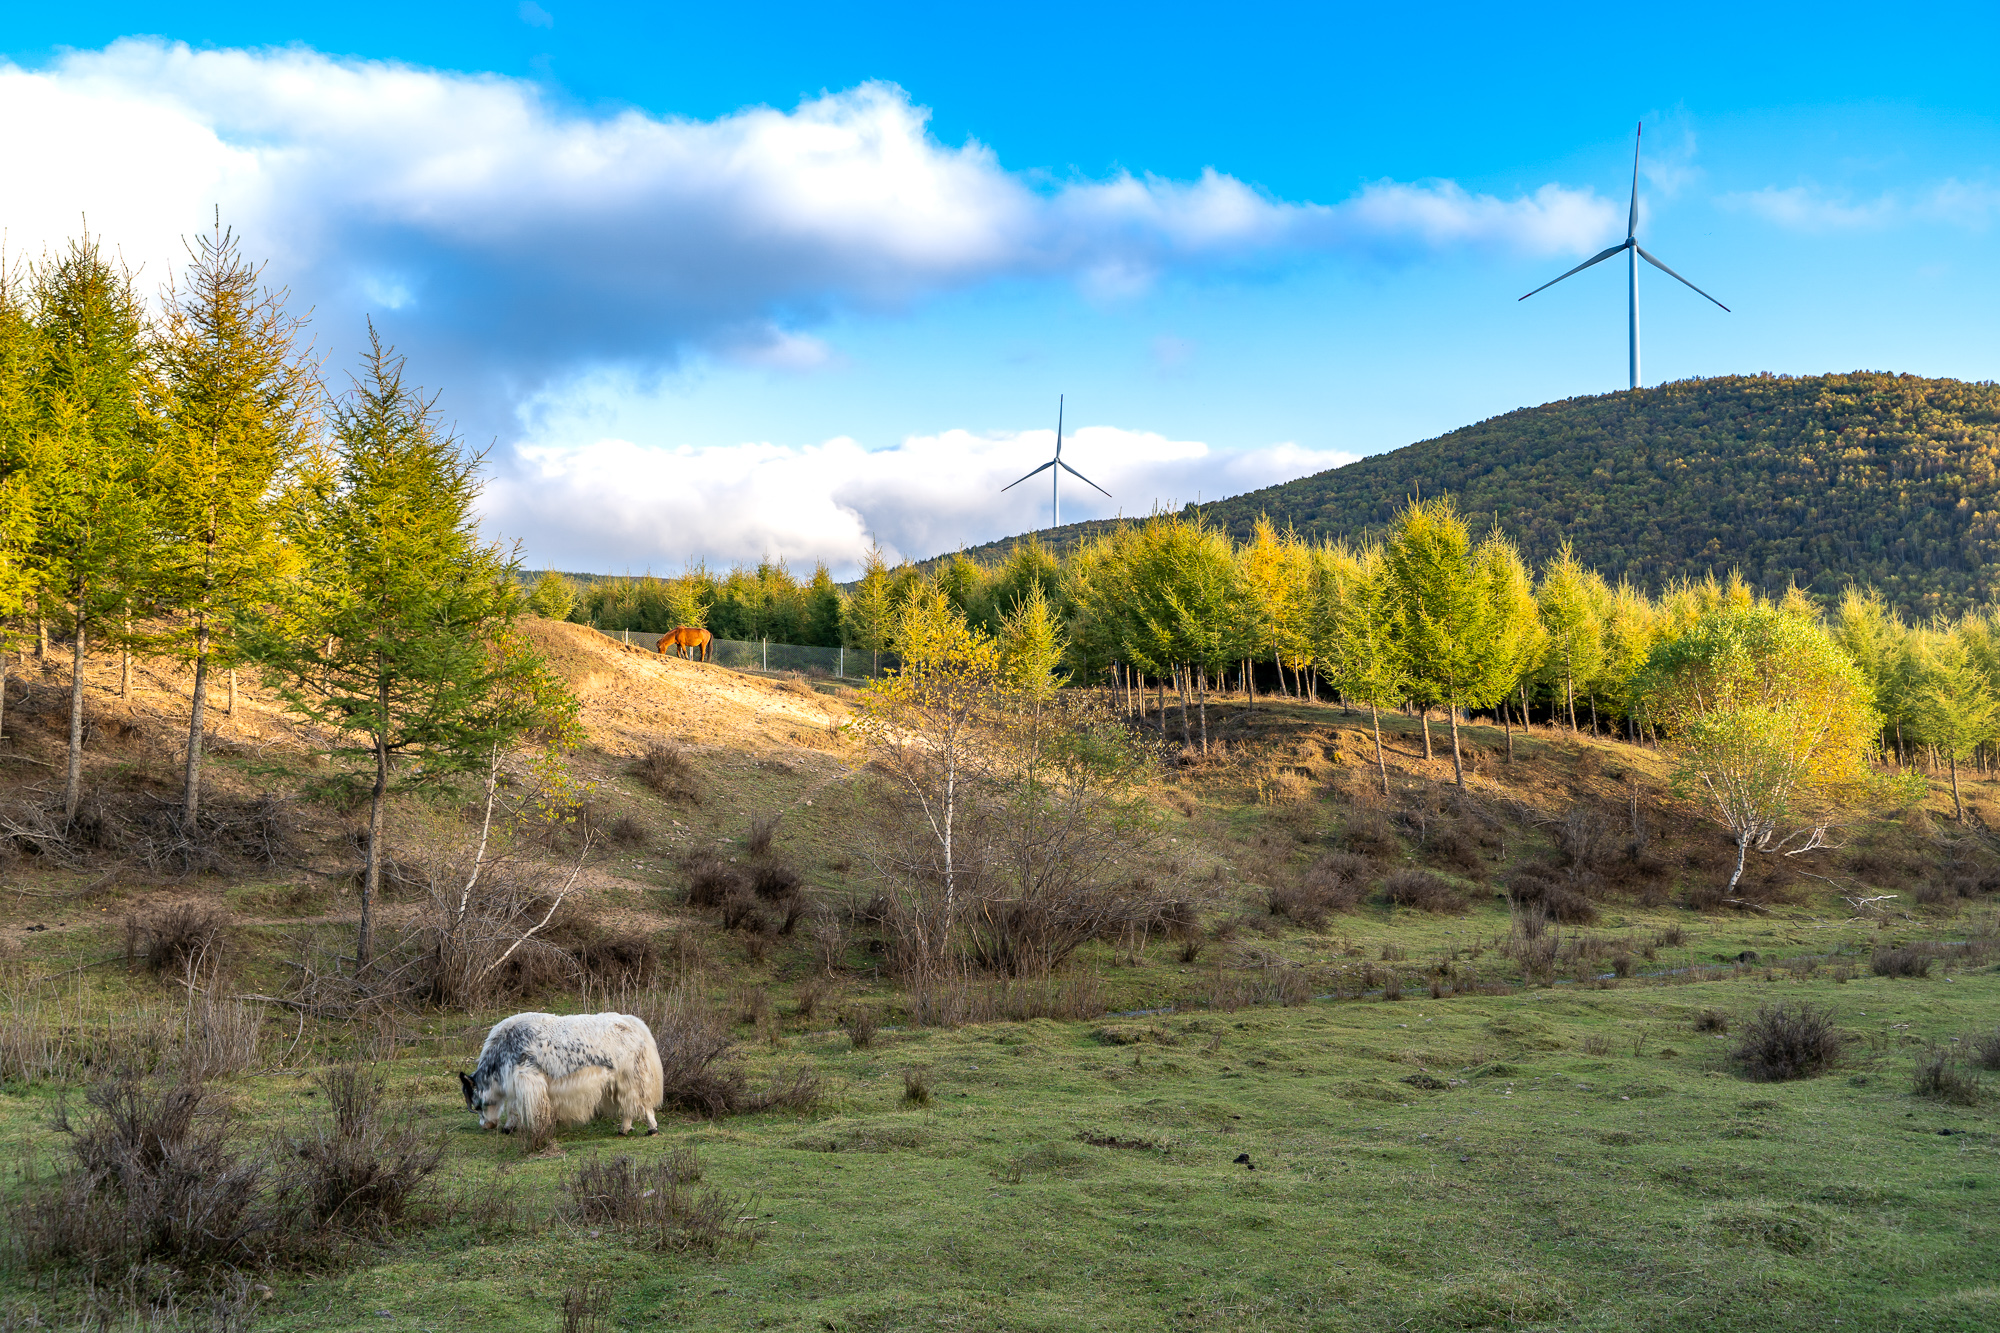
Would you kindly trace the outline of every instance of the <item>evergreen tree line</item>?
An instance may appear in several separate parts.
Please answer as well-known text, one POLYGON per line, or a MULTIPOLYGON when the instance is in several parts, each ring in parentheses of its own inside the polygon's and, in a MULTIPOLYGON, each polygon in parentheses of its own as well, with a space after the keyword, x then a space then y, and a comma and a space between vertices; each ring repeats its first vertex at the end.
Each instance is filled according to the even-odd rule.
POLYGON ((396 786, 443 781, 486 764, 526 732, 573 737, 574 704, 509 627, 525 605, 512 556, 480 538, 475 517, 479 463, 441 423, 433 402, 405 383, 402 361, 374 337, 345 393, 326 390, 299 320, 218 221, 149 307, 131 274, 88 235, 40 261, 0 273, 0 708, 8 660, 31 648, 49 671, 68 658, 68 740, 61 809, 45 813, 50 844, 62 842, 82 796, 88 656, 120 653, 119 692, 130 694, 133 657, 171 660, 191 671, 192 688, 175 818, 182 836, 200 837, 208 697, 215 674, 253 666, 296 716, 324 727, 370 807, 357 964, 370 961, 369 904, 379 883, 384 799, 396 786))

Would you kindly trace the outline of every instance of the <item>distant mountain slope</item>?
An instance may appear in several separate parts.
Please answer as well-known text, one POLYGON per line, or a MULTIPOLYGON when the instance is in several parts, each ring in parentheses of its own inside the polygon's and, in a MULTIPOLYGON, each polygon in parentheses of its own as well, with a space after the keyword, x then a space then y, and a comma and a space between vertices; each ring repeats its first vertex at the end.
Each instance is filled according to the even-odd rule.
MULTIPOLYGON (((1873 584, 1909 615, 1958 610, 1994 595, 2000 545, 2000 385, 1861 372, 1813 377, 1720 377, 1526 408, 1333 470, 1207 505, 1205 517, 1241 539, 1261 513, 1312 536, 1355 537, 1378 531, 1411 493, 1451 493, 1479 532, 1496 522, 1538 563, 1567 538, 1603 575, 1653 589, 1675 578, 1736 570, 1768 590, 1793 580, 1816 594, 1834 594, 1849 581, 1873 584)), ((1109 523, 1067 525, 1057 540, 1064 547, 1109 523)), ((1014 543, 1011 538, 974 553, 995 556, 1014 543)))

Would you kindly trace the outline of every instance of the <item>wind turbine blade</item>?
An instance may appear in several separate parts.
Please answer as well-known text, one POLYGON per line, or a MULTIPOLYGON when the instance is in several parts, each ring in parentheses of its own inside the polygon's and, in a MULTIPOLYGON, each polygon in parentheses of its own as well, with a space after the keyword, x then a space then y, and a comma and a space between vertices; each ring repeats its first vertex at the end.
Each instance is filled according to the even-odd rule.
POLYGON ((1063 438, 1063 415, 1064 395, 1059 395, 1059 415, 1055 457, 1059 461, 1063 438))
POLYGON ((1040 466, 1016 481, 1001 489, 1003 493, 1039 474, 1041 472, 1057 465, 1056 460, 1052 460, 1040 466))
POLYGON ((1590 259, 1518 299, 1525 300, 1567 278, 1624 251, 1635 243, 1629 240, 1607 249, 1590 259))
POLYGON ((1111 494, 1066 463, 1061 463, 1060 467, 1074 476, 1111 498, 1111 494))
POLYGON ((1639 169, 1640 142, 1642 137, 1643 126, 1641 122, 1635 133, 1635 151, 1630 210, 1628 220, 1628 241, 1632 241, 1636 235, 1637 209, 1637 180, 1639 169))
POLYGON ((1639 255, 1655 267, 1673 277, 1715 304, 1726 312, 1730 309, 1718 300, 1693 284, 1640 247, 1635 246, 1639 255))

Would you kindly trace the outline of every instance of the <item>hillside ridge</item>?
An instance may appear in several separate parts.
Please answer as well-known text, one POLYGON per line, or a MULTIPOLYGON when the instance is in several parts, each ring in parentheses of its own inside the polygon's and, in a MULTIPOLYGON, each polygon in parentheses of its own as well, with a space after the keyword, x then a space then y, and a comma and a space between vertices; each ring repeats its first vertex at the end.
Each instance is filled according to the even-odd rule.
MULTIPOLYGON (((2000 548, 2000 384, 1859 371, 1816 376, 1738 375, 1696 379, 1521 408, 1431 438, 1320 473, 1200 506, 1203 518, 1242 541, 1261 515, 1313 539, 1366 539, 1381 532, 1410 495, 1449 493, 1478 532, 1497 525, 1537 564, 1569 540, 1585 564, 1653 593, 1675 580, 1736 572, 1771 594, 1791 584, 1824 598, 1850 583, 1870 584, 1908 615, 1950 614, 1992 599, 2000 548)), ((1035 534, 1060 551, 1117 525, 1097 519, 1035 534)), ((991 563, 1028 534, 970 548, 966 554, 991 563)))

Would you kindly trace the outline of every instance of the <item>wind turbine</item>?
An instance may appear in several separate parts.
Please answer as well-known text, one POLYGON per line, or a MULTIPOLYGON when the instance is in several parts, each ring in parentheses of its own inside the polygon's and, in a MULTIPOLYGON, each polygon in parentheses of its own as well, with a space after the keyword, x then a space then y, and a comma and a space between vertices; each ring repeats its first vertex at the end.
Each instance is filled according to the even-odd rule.
POLYGON ((1060 526, 1059 476, 1064 470, 1112 499, 1110 493, 1061 460, 1063 409, 1063 396, 1059 395, 1059 413, 1055 455, 1052 460, 1040 466, 1008 486, 1002 488, 1002 492, 1009 490, 1045 470, 1051 470, 1053 516, 1052 531, 1060 526))
POLYGON ((1643 128, 1642 123, 1635 135, 1634 169, 1627 237, 1621 244, 1606 249, 1592 258, 1518 299, 1523 301, 1571 276, 1622 252, 1628 254, 1629 342, 1630 388, 1638 389, 1640 378, 1639 324, 1637 293, 1637 263, 1641 258, 1728 312, 1729 308, 1687 280, 1641 247, 1636 240, 1639 143, 1643 128))

